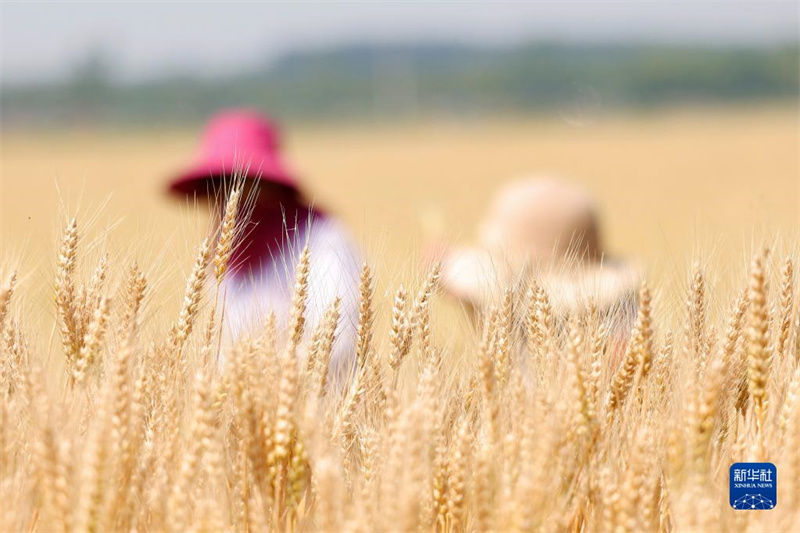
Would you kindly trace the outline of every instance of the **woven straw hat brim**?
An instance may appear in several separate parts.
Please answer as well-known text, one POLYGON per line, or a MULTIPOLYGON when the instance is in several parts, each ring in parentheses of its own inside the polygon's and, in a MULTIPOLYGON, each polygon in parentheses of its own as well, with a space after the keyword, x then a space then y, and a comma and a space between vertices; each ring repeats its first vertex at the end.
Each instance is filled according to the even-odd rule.
POLYGON ((458 299, 479 307, 484 307, 497 303, 504 289, 513 286, 525 285, 534 282, 543 287, 549 296, 555 312, 561 314, 582 310, 591 298, 600 309, 607 309, 635 299, 642 277, 640 267, 620 259, 605 259, 599 262, 583 263, 569 266, 511 267, 509 263, 481 248, 462 248, 451 251, 443 260, 441 282, 444 289, 458 299))

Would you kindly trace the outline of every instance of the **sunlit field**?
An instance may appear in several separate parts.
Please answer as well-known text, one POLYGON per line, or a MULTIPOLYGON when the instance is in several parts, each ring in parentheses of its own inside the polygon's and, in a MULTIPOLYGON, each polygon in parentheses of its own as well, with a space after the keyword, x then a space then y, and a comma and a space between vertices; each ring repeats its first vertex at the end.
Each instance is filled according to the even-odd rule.
MULTIPOLYGON (((606 247, 610 253, 636 260, 671 288, 685 266, 698 259, 732 274, 744 269, 752 243, 795 242, 800 230, 800 136, 796 107, 767 108, 740 110, 689 110, 627 116, 610 114, 581 125, 556 117, 365 125, 289 126, 285 138, 290 157, 316 203, 347 220, 378 272, 381 283, 397 280, 401 270, 410 276, 421 268, 418 260, 426 241, 440 235, 460 244, 469 242, 493 190, 505 180, 531 173, 553 173, 585 183, 595 193, 602 210, 606 247)), ((163 193, 164 181, 191 157, 198 131, 76 132, 62 133, 7 133, 2 137, 0 215, 3 257, 22 263, 35 285, 47 285, 52 279, 40 271, 53 259, 55 230, 67 214, 83 215, 92 235, 111 251, 154 260, 165 283, 180 283, 174 264, 189 265, 193 246, 206 229, 205 210, 179 204, 163 193)), ((45 287, 44 305, 50 303, 45 287)))
POLYGON ((296 271, 290 317, 285 327, 265 315, 262 328, 238 339, 225 338, 225 304, 210 296, 225 277, 238 206, 230 200, 221 232, 209 234, 206 208, 166 198, 163 182, 191 155, 195 139, 191 132, 95 132, 8 134, 3 137, 0 272, 0 486, 0 531, 429 531, 439 533, 486 531, 791 531, 800 515, 800 321, 796 307, 800 193, 796 111, 771 108, 745 111, 688 111, 603 119, 580 125, 555 118, 340 126, 298 126, 289 130, 288 148, 314 202, 347 220, 367 253, 360 279, 356 336, 348 373, 327 371, 337 336, 338 300, 318 324, 306 323, 311 257, 303 253, 296 271), (646 272, 635 306, 603 308, 587 299, 564 317, 534 275, 504 290, 495 305, 472 318, 440 293, 438 265, 425 260, 425 245, 437 239, 468 243, 495 186, 526 173, 554 173, 583 182, 593 190, 601 206, 608 254, 630 258, 646 272), (765 512, 734 511, 728 503, 728 469, 733 462, 774 461, 779 473, 778 502, 758 500, 765 512))

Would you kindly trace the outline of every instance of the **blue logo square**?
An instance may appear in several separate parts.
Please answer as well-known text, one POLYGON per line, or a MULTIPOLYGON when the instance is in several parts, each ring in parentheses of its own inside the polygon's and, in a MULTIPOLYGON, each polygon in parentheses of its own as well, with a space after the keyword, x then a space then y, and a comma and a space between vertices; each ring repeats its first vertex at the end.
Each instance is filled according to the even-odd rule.
POLYGON ((777 505, 777 469, 773 463, 735 463, 730 467, 729 478, 729 500, 732 508, 738 510, 771 510, 777 505))

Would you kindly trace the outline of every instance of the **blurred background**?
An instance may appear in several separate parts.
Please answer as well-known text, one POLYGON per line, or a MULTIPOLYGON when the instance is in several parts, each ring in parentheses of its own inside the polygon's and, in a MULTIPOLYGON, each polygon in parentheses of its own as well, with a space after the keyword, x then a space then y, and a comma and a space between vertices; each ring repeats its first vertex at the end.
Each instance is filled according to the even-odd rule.
POLYGON ((230 106, 256 107, 281 120, 288 155, 311 197, 345 219, 390 284, 402 265, 411 272, 426 241, 442 235, 456 242, 469 242, 491 192, 505 180, 531 173, 551 173, 578 181, 591 188, 600 203, 607 246, 614 253, 639 259, 655 276, 681 274, 694 257, 715 264, 744 266, 746 249, 762 240, 796 243, 800 226, 800 130, 798 126, 798 5, 794 2, 194 2, 3 2, 0 6, 2 53, 0 89, 0 240, 3 256, 33 267, 53 264, 55 233, 64 214, 79 212, 105 245, 167 266, 178 260, 188 268, 187 254, 205 228, 204 210, 178 203, 164 195, 165 181, 192 156, 204 120, 215 111, 230 106))

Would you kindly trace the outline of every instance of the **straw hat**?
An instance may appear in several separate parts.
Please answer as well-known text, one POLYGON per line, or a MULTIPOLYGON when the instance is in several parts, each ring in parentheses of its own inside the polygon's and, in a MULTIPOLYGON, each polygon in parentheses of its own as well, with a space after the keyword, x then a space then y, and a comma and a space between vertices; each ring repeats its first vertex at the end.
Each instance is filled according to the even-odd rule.
POLYGON ((640 281, 639 269, 623 260, 605 257, 602 246, 596 205, 590 194, 579 186, 550 177, 533 176, 512 182, 502 187, 494 197, 487 214, 479 226, 477 247, 454 249, 442 261, 442 283, 446 291, 461 300, 482 308, 497 299, 503 288, 533 279, 547 290, 556 312, 567 313, 583 306, 590 296, 602 310, 633 301, 640 281))

